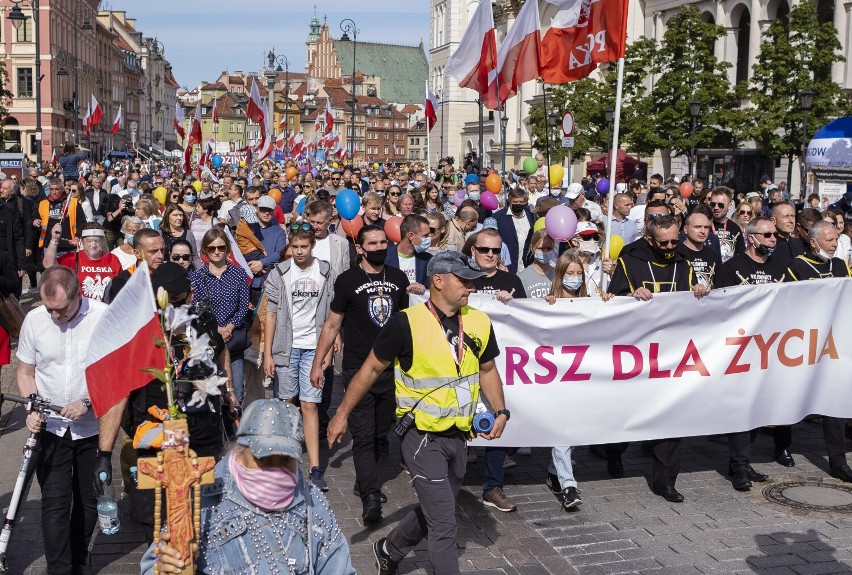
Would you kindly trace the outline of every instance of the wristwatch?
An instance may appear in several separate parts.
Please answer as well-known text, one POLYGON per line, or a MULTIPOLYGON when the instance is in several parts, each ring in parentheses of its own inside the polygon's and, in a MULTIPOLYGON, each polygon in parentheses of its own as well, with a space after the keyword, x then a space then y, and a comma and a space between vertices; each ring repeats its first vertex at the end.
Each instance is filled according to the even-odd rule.
POLYGON ((510 411, 507 409, 503 409, 499 410, 494 413, 495 417, 495 418, 501 414, 506 416, 507 420, 507 422, 510 418, 510 411))
POLYGON ((86 410, 90 410, 92 406, 91 401, 88 399, 86 398, 81 400, 82 404, 88 409, 86 410))

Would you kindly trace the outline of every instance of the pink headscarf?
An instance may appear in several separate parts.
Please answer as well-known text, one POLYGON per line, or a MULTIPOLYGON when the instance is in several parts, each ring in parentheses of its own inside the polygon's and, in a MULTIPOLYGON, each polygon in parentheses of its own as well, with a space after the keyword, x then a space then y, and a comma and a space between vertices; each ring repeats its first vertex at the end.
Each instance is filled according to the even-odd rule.
POLYGON ((228 464, 230 473, 234 478, 237 486, 242 495, 252 504, 265 511, 280 511, 286 509, 290 504, 294 496, 297 480, 296 474, 281 468, 263 468, 251 469, 244 466, 237 458, 236 453, 232 452, 229 456, 228 464))

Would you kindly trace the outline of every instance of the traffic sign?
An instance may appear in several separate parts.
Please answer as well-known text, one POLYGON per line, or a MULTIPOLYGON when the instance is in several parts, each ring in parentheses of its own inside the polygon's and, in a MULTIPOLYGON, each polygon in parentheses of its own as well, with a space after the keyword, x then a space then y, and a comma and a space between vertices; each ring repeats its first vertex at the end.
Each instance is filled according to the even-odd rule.
POLYGON ((562 126, 564 137, 573 136, 574 122, 574 118, 572 112, 567 111, 563 114, 562 121, 562 126))
POLYGON ((574 137, 572 136, 564 136, 562 139, 562 147, 565 148, 573 148, 574 146, 574 137))

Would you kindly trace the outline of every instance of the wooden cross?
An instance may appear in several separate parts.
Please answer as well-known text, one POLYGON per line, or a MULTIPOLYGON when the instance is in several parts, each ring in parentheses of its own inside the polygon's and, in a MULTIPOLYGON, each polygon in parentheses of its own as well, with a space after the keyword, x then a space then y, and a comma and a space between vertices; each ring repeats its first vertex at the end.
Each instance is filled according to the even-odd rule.
MULTIPOLYGON (((169 544, 185 559, 188 566, 182 571, 182 575, 193 575, 197 553, 201 510, 201 485, 213 483, 215 460, 211 457, 199 457, 190 449, 187 423, 185 419, 164 420, 164 426, 162 450, 154 457, 138 459, 138 489, 155 489, 154 520, 154 532, 155 554, 158 553, 161 527, 162 491, 166 489, 167 525, 171 538, 169 544)), ((155 562, 154 573, 158 575, 159 569, 155 562)))

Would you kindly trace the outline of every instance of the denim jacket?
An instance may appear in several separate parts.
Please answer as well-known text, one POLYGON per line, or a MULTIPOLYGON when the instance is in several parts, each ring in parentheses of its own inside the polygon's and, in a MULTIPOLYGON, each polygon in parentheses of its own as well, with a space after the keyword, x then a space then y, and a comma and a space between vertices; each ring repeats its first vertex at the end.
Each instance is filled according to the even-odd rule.
MULTIPOLYGON (((338 526, 325 496, 305 480, 299 470, 296 492, 290 505, 285 511, 266 513, 247 501, 237 487, 228 469, 228 457, 224 457, 215 468, 216 483, 202 487, 202 501, 200 547, 196 572, 211 575, 265 575, 275 573, 283 575, 355 575, 346 539, 338 526), (311 515, 309 532, 306 521, 306 513, 311 515)), ((152 545, 143 558, 140 566, 142 575, 152 574, 155 558, 152 545)))

